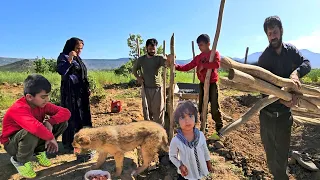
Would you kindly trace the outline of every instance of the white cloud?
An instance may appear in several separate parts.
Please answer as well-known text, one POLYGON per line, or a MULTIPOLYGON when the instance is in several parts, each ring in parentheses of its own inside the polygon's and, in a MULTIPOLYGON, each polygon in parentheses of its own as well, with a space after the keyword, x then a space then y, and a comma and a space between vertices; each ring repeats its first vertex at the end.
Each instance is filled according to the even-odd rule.
POLYGON ((291 43, 299 49, 307 49, 314 52, 320 53, 320 30, 317 30, 310 34, 311 35, 302 36, 297 39, 289 41, 287 42, 291 43))

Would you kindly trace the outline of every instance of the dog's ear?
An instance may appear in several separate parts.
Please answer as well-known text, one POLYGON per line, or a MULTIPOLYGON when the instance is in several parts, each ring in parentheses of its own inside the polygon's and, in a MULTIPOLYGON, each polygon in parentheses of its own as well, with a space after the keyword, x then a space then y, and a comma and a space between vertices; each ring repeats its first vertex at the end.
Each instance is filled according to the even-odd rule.
POLYGON ((79 145, 89 145, 91 141, 89 137, 87 136, 82 136, 78 138, 78 141, 79 145))

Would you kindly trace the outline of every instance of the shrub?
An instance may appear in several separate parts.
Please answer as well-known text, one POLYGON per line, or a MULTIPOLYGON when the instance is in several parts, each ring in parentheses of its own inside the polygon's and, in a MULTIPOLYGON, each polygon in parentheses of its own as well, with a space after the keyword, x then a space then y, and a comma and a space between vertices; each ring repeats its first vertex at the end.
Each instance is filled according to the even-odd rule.
POLYGON ((54 59, 46 59, 43 57, 40 59, 39 60, 38 56, 34 62, 35 70, 36 73, 43 73, 52 72, 56 72, 56 66, 57 68, 56 60, 54 59))

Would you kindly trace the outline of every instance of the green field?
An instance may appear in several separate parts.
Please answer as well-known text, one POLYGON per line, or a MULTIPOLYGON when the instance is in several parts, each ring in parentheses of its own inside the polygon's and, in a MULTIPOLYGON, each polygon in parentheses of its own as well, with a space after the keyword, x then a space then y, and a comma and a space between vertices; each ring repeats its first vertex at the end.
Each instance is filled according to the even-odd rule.
MULTIPOLYGON (((115 75, 113 71, 89 71, 89 76, 93 77, 100 85, 109 84, 122 83, 126 83, 135 78, 134 77, 133 75, 132 75, 128 77, 115 75)), ((24 72, 1 72, 0 70, 0 83, 4 83, 5 82, 10 84, 23 82, 26 77, 27 77, 28 73, 24 72)), ((176 71, 175 81, 178 82, 192 83, 193 77, 193 73, 191 72, 180 72, 176 71)), ((319 83, 320 79, 320 69, 313 69, 308 75, 303 78, 303 82, 310 83, 319 83)), ((55 86, 60 84, 60 75, 57 73, 45 73, 44 76, 55 86)), ((220 77, 224 77, 227 76, 227 72, 223 71, 219 72, 220 77)), ((199 82, 196 76, 196 83, 198 83, 199 82)))
MULTIPOLYGON (((135 79, 133 75, 131 75, 128 77, 115 75, 113 71, 89 71, 88 74, 92 77, 101 85, 108 84, 127 83, 131 80, 135 79)), ((26 77, 27 77, 28 73, 20 72, 0 72, 0 83, 7 83, 11 84, 15 83, 19 83, 23 82, 26 77)), ((189 72, 176 72, 175 81, 177 82, 181 82, 192 83, 193 79, 193 73, 189 72)), ((43 74, 54 86, 60 84, 60 75, 57 73, 45 73, 43 74)), ((225 72, 219 72, 220 76, 225 76, 228 74, 225 72)), ((196 83, 198 83, 199 82, 196 76, 196 83)))

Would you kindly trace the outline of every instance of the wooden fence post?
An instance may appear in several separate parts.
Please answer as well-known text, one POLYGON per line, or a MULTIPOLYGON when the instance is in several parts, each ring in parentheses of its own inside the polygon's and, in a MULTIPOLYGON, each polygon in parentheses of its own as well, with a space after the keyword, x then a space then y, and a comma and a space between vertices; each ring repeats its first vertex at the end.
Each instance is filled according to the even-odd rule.
MULTIPOLYGON (((207 119, 207 111, 208 107, 209 91, 210 79, 211 77, 212 69, 208 69, 206 74, 204 86, 203 106, 202 110, 202 114, 201 131, 205 132, 205 130, 207 119)), ((218 19, 215 36, 214 41, 213 43, 210 57, 209 62, 213 62, 217 45, 220 33, 222 20, 225 1, 226 0, 221 0, 220 6, 218 19)))
POLYGON ((244 64, 247 64, 247 59, 249 48, 249 47, 246 48, 245 59, 244 64))
POLYGON ((170 54, 172 54, 174 58, 173 57, 173 62, 171 62, 170 67, 170 74, 169 99, 169 114, 170 124, 169 139, 169 143, 173 137, 174 125, 173 106, 174 108, 174 86, 175 68, 174 66, 175 62, 175 50, 174 46, 175 42, 174 37, 174 32, 173 34, 170 41, 170 54))
MULTIPOLYGON (((162 76, 163 80, 163 89, 164 105, 164 112, 166 112, 166 90, 167 74, 167 67, 163 67, 163 76, 162 74, 163 78, 162 76)), ((163 42, 163 56, 167 55, 165 53, 165 39, 163 42)))
MULTIPOLYGON (((194 45, 194 41, 192 41, 192 46, 193 60, 195 58, 195 54, 194 45)), ((196 67, 194 68, 193 77, 193 83, 195 83, 196 71, 196 67)))

